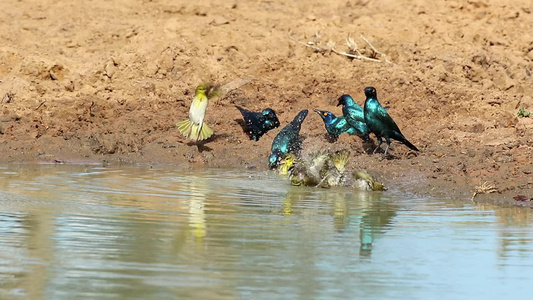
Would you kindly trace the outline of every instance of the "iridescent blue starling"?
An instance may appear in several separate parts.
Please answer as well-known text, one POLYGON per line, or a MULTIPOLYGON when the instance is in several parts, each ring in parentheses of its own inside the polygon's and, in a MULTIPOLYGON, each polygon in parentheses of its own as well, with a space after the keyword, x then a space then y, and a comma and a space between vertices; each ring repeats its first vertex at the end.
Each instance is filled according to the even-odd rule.
POLYGON ((345 132, 351 135, 359 134, 358 130, 349 125, 344 116, 339 116, 337 117, 332 113, 328 111, 320 110, 315 109, 314 111, 318 113, 321 117, 325 125, 327 132, 336 140, 339 136, 339 135, 345 132))
POLYGON ((342 109, 343 115, 349 125, 357 130, 357 134, 361 135, 364 141, 369 141, 369 129, 365 122, 363 108, 356 103, 350 95, 345 94, 339 97, 337 106, 342 105, 342 109))
POLYGON ((262 112, 255 112, 247 110, 239 106, 235 106, 241 113, 248 129, 248 133, 251 139, 255 141, 259 141, 260 137, 270 130, 279 127, 280 123, 275 113, 275 111, 269 108, 264 109, 262 112))
POLYGON ((303 110, 298 113, 294 120, 284 127, 278 134, 274 139, 272 145, 272 152, 269 158, 269 166, 271 170, 277 167, 284 154, 289 153, 298 153, 301 149, 301 139, 299 133, 302 123, 305 119, 308 113, 308 110, 303 110))
POLYGON ((401 142, 411 149, 417 151, 419 151, 414 145, 407 140, 401 132, 397 125, 378 101, 376 89, 373 87, 366 87, 364 90, 366 97, 364 108, 364 118, 370 132, 375 133, 378 143, 378 145, 374 151, 374 154, 380 146, 382 142, 382 138, 385 138, 388 147, 385 150, 384 156, 386 156, 391 142, 391 138, 401 142))

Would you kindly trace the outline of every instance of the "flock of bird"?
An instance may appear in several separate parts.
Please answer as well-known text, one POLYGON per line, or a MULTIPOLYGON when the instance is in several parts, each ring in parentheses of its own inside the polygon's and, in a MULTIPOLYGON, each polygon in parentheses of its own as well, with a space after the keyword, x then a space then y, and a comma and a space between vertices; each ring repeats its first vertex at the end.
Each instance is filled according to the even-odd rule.
MULTIPOLYGON (((361 190, 384 190, 384 186, 363 170, 356 170, 349 177, 345 173, 345 167, 350 155, 349 150, 342 150, 334 152, 322 151, 313 153, 306 159, 300 157, 302 146, 302 139, 300 135, 301 126, 308 114, 308 110, 302 110, 276 136, 273 141, 269 158, 269 168, 278 170, 281 175, 288 175, 292 185, 325 187, 350 185, 361 190)), ((366 98, 363 108, 357 104, 350 95, 345 94, 339 97, 337 106, 342 106, 342 116, 336 116, 327 110, 313 110, 320 115, 324 123, 326 130, 332 139, 336 140, 342 133, 359 136, 365 143, 370 141, 370 133, 375 134, 378 144, 373 153, 380 149, 384 138, 387 145, 383 155, 387 155, 392 139, 399 141, 414 151, 420 151, 414 145, 407 140, 387 111, 388 107, 384 107, 378 102, 376 88, 367 86, 364 90, 366 98)), ((213 132, 204 122, 205 113, 207 108, 208 100, 216 95, 216 91, 208 85, 201 85, 196 88, 195 96, 190 107, 188 119, 177 123, 178 128, 185 137, 196 141, 205 140, 212 136, 213 132)), ((281 126, 274 109, 267 108, 260 112, 255 112, 236 106, 243 116, 250 139, 257 141, 268 131, 281 126)))

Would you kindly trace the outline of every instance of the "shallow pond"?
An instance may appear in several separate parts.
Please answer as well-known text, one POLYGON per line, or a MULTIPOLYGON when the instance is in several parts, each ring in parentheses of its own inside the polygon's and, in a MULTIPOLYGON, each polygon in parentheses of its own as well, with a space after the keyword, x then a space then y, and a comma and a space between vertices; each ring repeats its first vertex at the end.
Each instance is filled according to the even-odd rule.
POLYGON ((530 281, 533 271, 533 217, 530 209, 480 206, 467 202, 415 198, 392 191, 381 193, 355 192, 347 188, 325 189, 293 187, 272 173, 213 169, 199 170, 162 167, 130 167, 118 168, 90 166, 40 165, 10 165, 0 167, 0 299, 71 299, 75 297, 101 299, 423 299, 465 299, 528 298, 530 281))

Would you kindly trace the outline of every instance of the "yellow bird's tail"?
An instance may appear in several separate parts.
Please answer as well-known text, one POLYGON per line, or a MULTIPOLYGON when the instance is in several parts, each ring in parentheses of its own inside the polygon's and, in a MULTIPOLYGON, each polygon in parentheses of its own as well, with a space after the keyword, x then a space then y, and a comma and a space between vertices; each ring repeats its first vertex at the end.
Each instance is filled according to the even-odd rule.
POLYGON ((202 127, 199 134, 198 140, 203 140, 207 139, 213 135, 213 130, 207 126, 208 125, 204 123, 202 126, 202 127))
POLYGON ((201 127, 197 124, 192 123, 189 119, 182 121, 177 123, 178 129, 185 137, 196 141, 203 140, 207 139, 213 135, 213 130, 211 129, 204 123, 201 127))

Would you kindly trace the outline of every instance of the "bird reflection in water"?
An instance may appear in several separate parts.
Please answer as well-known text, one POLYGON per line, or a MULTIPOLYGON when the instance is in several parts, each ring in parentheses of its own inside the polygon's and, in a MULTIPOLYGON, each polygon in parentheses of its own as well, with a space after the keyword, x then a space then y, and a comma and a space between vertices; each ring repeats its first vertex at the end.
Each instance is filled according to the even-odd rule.
POLYGON ((324 213, 322 205, 326 204, 331 206, 328 213, 332 216, 332 222, 335 232, 342 234, 348 231, 359 223, 359 235, 360 249, 359 253, 362 258, 370 258, 375 239, 391 228, 398 209, 398 205, 388 198, 382 199, 382 192, 374 191, 353 191, 353 193, 347 193, 341 190, 338 192, 321 192, 324 190, 319 190, 307 187, 293 187, 289 188, 286 198, 282 201, 281 214, 285 216, 290 216, 304 214, 315 214, 319 215, 324 213), (320 202, 321 205, 312 205, 314 201, 320 202), (316 199, 316 192, 320 193, 318 199, 316 199), (309 201, 313 198, 317 200, 309 201), (360 222, 353 222, 356 220, 360 222))
POLYGON ((370 258, 375 238, 390 229, 393 223, 393 219, 396 215, 399 206, 390 200, 381 199, 382 193, 380 192, 360 192, 353 195, 363 204, 362 211, 360 218, 360 237, 360 256, 366 258, 370 258))
POLYGON ((313 189, 302 188, 296 187, 291 186, 288 190, 287 194, 282 203, 282 209, 281 214, 287 216, 294 214, 294 208, 301 200, 310 199, 313 192, 313 189))
POLYGON ((193 234, 195 241, 201 242, 206 235, 205 205, 205 201, 207 196, 206 192, 209 188, 208 183, 205 178, 199 177, 194 176, 191 180, 190 185, 190 190, 191 194, 190 199, 188 204, 189 216, 189 226, 193 234))

